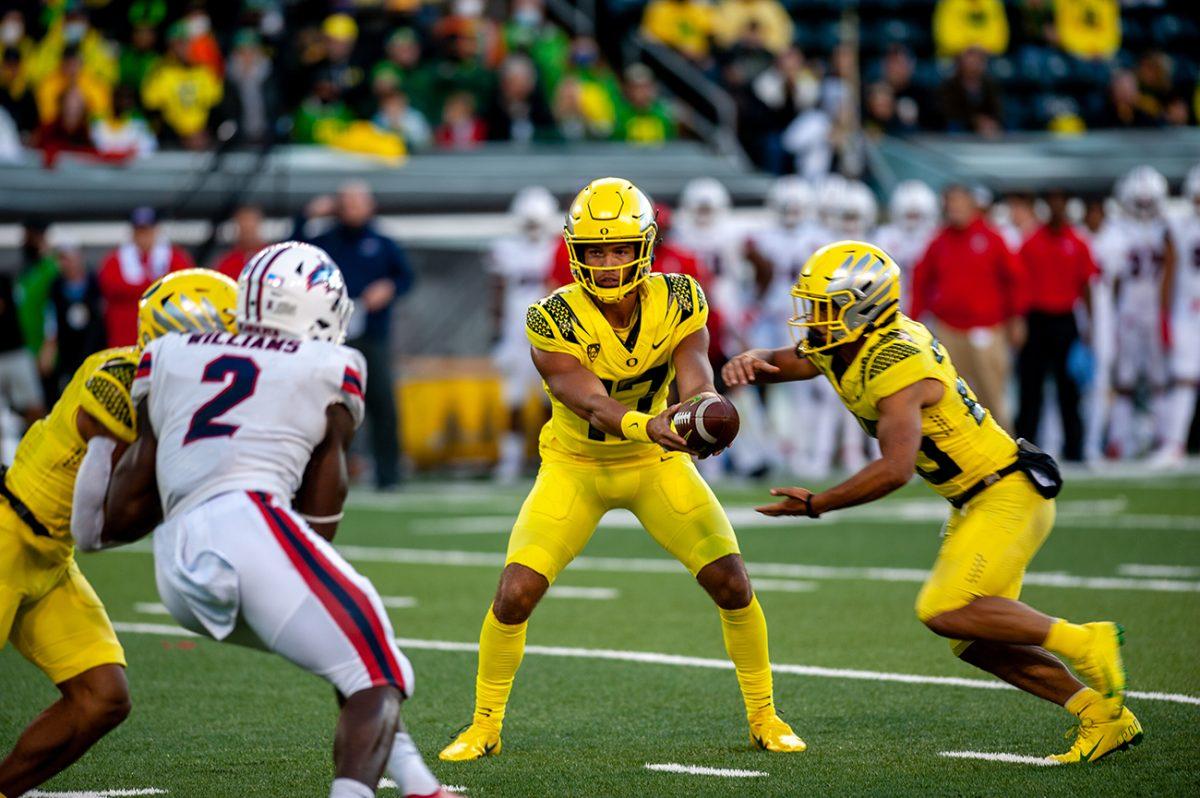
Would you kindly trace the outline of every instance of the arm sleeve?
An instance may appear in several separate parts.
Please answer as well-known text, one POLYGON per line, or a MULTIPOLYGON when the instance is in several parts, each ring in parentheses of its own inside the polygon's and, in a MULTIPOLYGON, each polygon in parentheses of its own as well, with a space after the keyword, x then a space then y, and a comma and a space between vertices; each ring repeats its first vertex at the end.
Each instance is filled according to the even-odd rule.
POLYGON ((898 339, 886 344, 873 354, 865 365, 866 373, 865 386, 874 400, 878 401, 924 379, 935 377, 936 373, 932 350, 908 340, 898 339))
POLYGON ((329 404, 343 404, 349 410, 356 429, 362 424, 365 413, 365 393, 367 374, 365 358, 359 351, 342 346, 343 357, 336 360, 340 374, 336 375, 340 386, 334 400, 329 404))
POLYGON ((132 386, 137 366, 127 358, 117 357, 106 362, 88 377, 81 395, 80 407, 92 416, 117 439, 131 444, 136 438, 136 427, 132 386))
POLYGON ((696 279, 684 274, 667 275, 671 302, 677 303, 680 309, 680 317, 676 337, 677 342, 707 325, 708 315, 708 304, 703 290, 696 279))
POLYGON ((104 524, 104 504, 112 468, 112 459, 116 446, 116 442, 104 436, 95 436, 88 441, 87 449, 77 473, 72 500, 71 533, 78 548, 84 551, 97 551, 104 547, 100 539, 101 532, 104 524))
POLYGON ((547 300, 543 300, 529 306, 527 310, 525 329, 526 336, 532 346, 543 351, 575 354, 570 342, 565 339, 563 331, 544 306, 547 300))

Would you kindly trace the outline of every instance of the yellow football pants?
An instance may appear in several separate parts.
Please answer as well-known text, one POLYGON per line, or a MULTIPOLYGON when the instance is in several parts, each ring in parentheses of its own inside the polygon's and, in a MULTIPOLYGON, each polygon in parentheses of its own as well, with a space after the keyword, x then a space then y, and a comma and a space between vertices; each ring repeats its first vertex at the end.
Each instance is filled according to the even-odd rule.
POLYGON ((18 651, 47 675, 53 683, 59 684, 94 667, 107 664, 126 665, 124 653, 101 601, 68 552, 64 559, 60 542, 41 538, 34 540, 5 501, 0 500, 0 648, 10 640, 18 651))
MULTIPOLYGON (((962 608, 981 596, 995 596, 1016 600, 1020 596, 1025 570, 1051 531, 1055 516, 1055 502, 1039 495, 1024 474, 1018 472, 1009 475, 986 489, 960 509, 952 509, 945 530, 944 540, 931 573, 918 596, 915 607, 918 618, 923 622, 943 613, 962 608)), ((951 641, 957 654, 967 647, 960 641, 951 641)))
POLYGON ((588 543, 601 517, 609 510, 623 508, 631 511, 660 546, 682 563, 694 577, 707 564, 727 555, 740 553, 734 532, 723 509, 689 457, 679 452, 648 460, 602 466, 545 461, 515 523, 508 545, 506 564, 519 563, 545 576, 551 583, 588 543))

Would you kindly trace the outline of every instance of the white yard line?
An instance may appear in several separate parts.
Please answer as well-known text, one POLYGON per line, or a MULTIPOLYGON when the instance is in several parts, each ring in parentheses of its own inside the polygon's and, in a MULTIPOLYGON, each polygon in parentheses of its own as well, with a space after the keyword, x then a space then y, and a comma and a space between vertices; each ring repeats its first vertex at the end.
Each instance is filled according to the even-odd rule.
POLYGON ((646 770, 679 774, 710 776, 729 778, 748 778, 765 777, 770 775, 766 772, 753 770, 686 765, 675 763, 646 763, 644 766, 646 770))
POLYGON ((1195 567, 1167 565, 1133 564, 1120 564, 1118 568, 1118 573, 1124 576, 1137 577, 1190 578, 1200 577, 1200 568, 1195 567))
MULTIPOLYGON (((383 778, 379 783, 377 789, 399 789, 398 784, 393 780, 389 778, 383 778)), ((443 785, 445 789, 451 792, 464 794, 468 791, 466 787, 455 785, 443 785)))
POLYGON ((116 788, 110 789, 58 792, 51 792, 36 790, 24 793, 25 798, 123 798, 127 796, 164 795, 169 791, 157 788, 142 788, 126 789, 116 788))
POLYGON ((818 589, 816 582, 782 579, 770 579, 754 578, 753 583, 754 592, 776 592, 799 593, 812 592, 818 589))
POLYGON ((386 608, 397 609, 403 609, 418 607, 418 601, 415 597, 407 596, 381 596, 381 601, 386 608))
MULTIPOLYGON (((776 673, 813 677, 910 684, 921 684, 995 690, 1016 689, 1000 681, 950 677, 774 663, 771 669, 776 673)), ((733 664, 727 659, 706 658, 653 652, 532 645, 527 645, 525 654, 604 661, 617 661, 723 670, 733 670, 733 664)), ((404 638, 397 638, 397 645, 406 649, 469 653, 478 652, 478 643, 404 638)), ((119 632, 191 637, 195 635, 179 627, 157 624, 114 622, 114 629, 119 632)), ((1200 706, 1200 697, 1174 693, 1130 691, 1126 695, 1134 698, 1200 706)))
POLYGON ((943 757, 963 759, 970 759, 1040 766, 1055 766, 1061 764, 1057 761, 1040 757, 1003 753, 964 751, 942 751, 939 755, 943 757))
MULTIPOLYGON (((831 566, 791 563, 748 562, 749 571, 754 578, 773 578, 811 580, 897 582, 919 584, 927 578, 929 570, 917 568, 831 566)), ((501 568, 505 562, 505 553, 497 551, 474 551, 398 548, 340 544, 337 549, 350 561, 439 566, 501 568)), ((1200 581, 1183 580, 1077 576, 1060 572, 1028 572, 1024 579, 1024 584, 1073 589, 1120 590, 1180 593, 1200 593, 1200 581)), ((575 558, 568 568, 574 571, 637 573, 684 573, 683 566, 674 560, 663 558, 629 558, 585 556, 575 558)), ((150 547, 135 546, 113 548, 110 552, 148 554, 150 547)))
POLYGON ((169 616, 169 610, 163 604, 155 602, 139 602, 134 604, 134 610, 141 614, 158 615, 169 616))
POLYGON ((616 588, 604 587, 586 587, 557 585, 550 588, 546 594, 546 598, 596 600, 613 600, 619 597, 620 593, 616 588))

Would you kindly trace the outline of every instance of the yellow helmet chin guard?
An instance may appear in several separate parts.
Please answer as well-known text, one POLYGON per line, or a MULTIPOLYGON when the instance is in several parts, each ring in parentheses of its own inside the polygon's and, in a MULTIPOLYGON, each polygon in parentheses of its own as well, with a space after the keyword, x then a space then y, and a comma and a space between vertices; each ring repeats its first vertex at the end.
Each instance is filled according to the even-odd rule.
POLYGON ((833 243, 819 249, 806 261, 791 291, 795 314, 788 323, 801 355, 825 351, 857 340, 870 331, 888 324, 896 317, 900 302, 899 267, 884 250, 868 242, 846 240, 833 243))
POLYGON ((143 293, 138 306, 138 347, 143 348, 151 341, 169 332, 236 332, 237 285, 233 280, 211 269, 195 268, 170 273, 156 281, 143 293))
POLYGON ((571 271, 576 282, 602 302, 615 303, 627 295, 649 276, 653 260, 653 253, 658 234, 654 211, 650 199, 630 181, 621 178, 607 177, 592 181, 574 198, 567 215, 563 236, 567 246, 571 271), (602 286, 596 282, 597 272, 614 271, 614 266, 590 266, 585 263, 584 254, 586 245, 628 243, 635 245, 635 258, 622 267, 621 281, 615 286, 602 286))

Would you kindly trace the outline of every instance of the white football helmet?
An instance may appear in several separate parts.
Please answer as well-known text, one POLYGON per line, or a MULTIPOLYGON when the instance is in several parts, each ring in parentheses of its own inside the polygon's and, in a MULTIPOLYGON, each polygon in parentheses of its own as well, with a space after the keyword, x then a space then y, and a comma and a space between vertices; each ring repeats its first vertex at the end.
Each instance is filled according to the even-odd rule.
POLYGON ((919 180, 912 179, 903 181, 897 185, 890 198, 889 205, 889 215, 892 223, 904 231, 913 232, 932 227, 937 224, 940 208, 938 197, 928 185, 919 180))
POLYGON ((815 206, 815 194, 807 181, 797 175, 789 175, 777 179, 772 185, 766 197, 766 206, 775 213, 778 221, 784 228, 793 228, 811 219, 815 206))
POLYGON ((1134 168, 1118 181, 1116 188, 1116 198, 1126 213, 1135 219, 1148 220, 1162 216, 1168 192, 1168 185, 1165 177, 1151 166, 1139 166, 1134 168))
POLYGON ((1182 194, 1192 205, 1194 211, 1200 216, 1200 163, 1190 169, 1185 178, 1183 183, 1182 194))
POLYGON ((862 240, 868 237, 876 222, 878 207, 874 194, 865 183, 855 180, 847 183, 841 195, 840 210, 835 223, 835 232, 848 239, 862 240))
POLYGON ((532 240, 540 240, 557 236, 562 227, 562 213, 555 198, 546 187, 534 185, 523 188, 514 195, 509 207, 509 214, 513 217, 523 234, 532 240))
POLYGON ((732 204, 730 196, 724 185, 713 177, 700 177, 689 181, 683 188, 680 198, 680 209, 699 227, 707 227, 714 224, 727 213, 732 204))
POLYGON ((343 343, 353 306, 349 298, 342 273, 328 254, 318 247, 294 240, 271 245, 261 250, 249 260, 239 276, 237 314, 238 328, 240 332, 273 334, 300 339, 312 339, 343 343))
POLYGON ((816 189, 818 218, 822 226, 828 230, 833 230, 837 227, 849 181, 838 173, 831 173, 821 180, 816 189))

